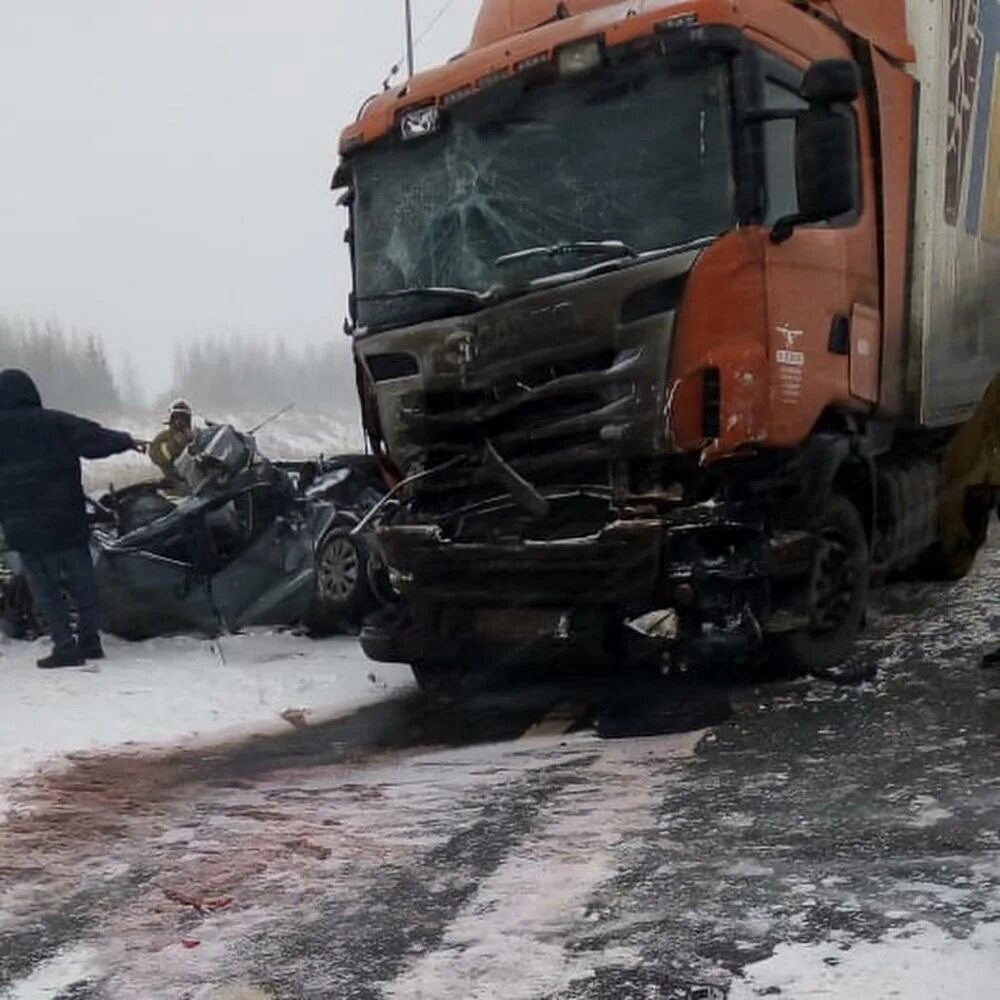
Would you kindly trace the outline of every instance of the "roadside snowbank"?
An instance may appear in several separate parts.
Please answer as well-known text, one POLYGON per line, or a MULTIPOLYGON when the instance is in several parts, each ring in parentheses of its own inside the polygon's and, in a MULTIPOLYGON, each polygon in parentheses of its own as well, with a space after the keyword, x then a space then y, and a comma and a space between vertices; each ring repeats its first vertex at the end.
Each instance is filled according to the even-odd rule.
POLYGON ((48 650, 44 642, 29 644, 0 640, 0 816, 3 812, 2 787, 5 782, 67 754, 134 743, 177 744, 244 733, 274 731, 301 721, 318 721, 357 708, 410 687, 409 673, 402 667, 378 667, 366 660, 354 639, 339 637, 319 641, 286 633, 256 631, 215 641, 181 637, 132 644, 107 638, 108 660, 79 669, 39 671, 34 661, 48 650))

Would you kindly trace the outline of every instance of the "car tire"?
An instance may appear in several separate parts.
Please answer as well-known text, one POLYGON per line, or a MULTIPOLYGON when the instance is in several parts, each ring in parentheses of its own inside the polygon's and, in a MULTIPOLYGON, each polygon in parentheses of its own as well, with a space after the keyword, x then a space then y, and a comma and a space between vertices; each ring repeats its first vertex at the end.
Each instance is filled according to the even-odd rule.
POLYGON ((316 550, 316 595, 306 624, 314 630, 321 631, 349 625, 358 626, 365 615, 378 606, 369 582, 369 552, 363 540, 351 533, 350 527, 335 527, 323 539, 316 550))

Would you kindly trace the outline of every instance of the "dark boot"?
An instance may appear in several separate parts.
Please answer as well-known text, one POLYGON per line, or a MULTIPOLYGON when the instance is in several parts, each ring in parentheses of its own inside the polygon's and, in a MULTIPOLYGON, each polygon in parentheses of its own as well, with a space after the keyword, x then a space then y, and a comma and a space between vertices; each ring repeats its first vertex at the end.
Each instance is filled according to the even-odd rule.
POLYGON ((80 667, 85 665, 85 660, 76 646, 65 649, 54 649, 50 655, 36 661, 39 669, 55 669, 69 667, 80 667))
POLYGON ((105 653, 99 636, 95 636, 91 638, 80 640, 78 648, 81 656, 87 660, 101 660, 105 658, 105 653))

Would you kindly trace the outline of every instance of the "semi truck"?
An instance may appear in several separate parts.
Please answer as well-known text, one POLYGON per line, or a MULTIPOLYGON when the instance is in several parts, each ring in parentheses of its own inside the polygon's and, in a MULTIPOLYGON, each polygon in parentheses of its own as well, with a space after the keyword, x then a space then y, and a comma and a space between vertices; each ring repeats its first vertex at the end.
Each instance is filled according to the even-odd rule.
POLYGON ((997 488, 986 473, 942 477, 947 451, 1000 364, 1000 1, 979 0, 484 0, 467 51, 372 98, 342 134, 334 185, 347 212, 353 283, 348 308, 364 430, 391 490, 368 526, 390 573, 399 603, 362 635, 369 657, 411 664, 419 684, 432 689, 509 661, 620 664, 649 661, 684 671, 718 659, 824 673, 846 660, 863 625, 872 587, 893 574, 917 571, 955 579, 968 572, 986 531, 997 488), (962 523, 943 528, 945 505, 962 523))

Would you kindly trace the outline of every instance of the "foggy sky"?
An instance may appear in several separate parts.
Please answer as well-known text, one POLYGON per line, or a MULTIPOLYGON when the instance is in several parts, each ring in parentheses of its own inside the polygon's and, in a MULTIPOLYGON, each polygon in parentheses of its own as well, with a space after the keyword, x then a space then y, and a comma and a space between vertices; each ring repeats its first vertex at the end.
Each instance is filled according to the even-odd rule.
MULTIPOLYGON (((169 380, 174 343, 204 334, 237 332, 299 341, 345 340, 341 331, 348 280, 343 215, 329 189, 339 132, 403 52, 402 0, 51 0, 0 0, 0 317, 58 319, 65 325, 102 333, 113 359, 128 345, 148 390, 161 391, 169 380)), ((418 49, 418 66, 439 62, 466 47, 479 0, 453 0, 452 7, 418 49)), ((418 35, 444 5, 445 0, 413 0, 418 35)))

